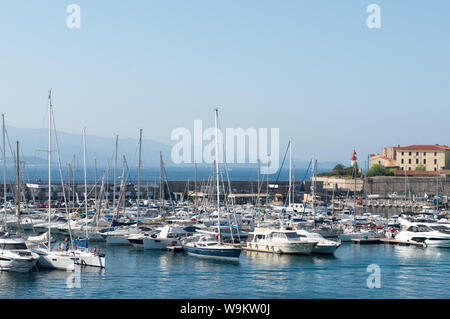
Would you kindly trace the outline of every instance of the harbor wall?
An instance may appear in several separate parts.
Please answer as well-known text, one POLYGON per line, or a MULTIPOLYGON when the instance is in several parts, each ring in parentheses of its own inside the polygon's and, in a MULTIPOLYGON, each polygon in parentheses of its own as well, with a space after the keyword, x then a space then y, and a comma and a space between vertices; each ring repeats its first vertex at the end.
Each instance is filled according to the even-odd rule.
MULTIPOLYGON (((433 196, 437 193, 446 196, 450 195, 450 176, 430 177, 413 177, 387 176, 385 177, 370 177, 365 180, 361 179, 357 180, 357 193, 374 194, 385 196, 395 193, 402 196, 405 192, 421 196, 425 195, 433 196)), ((191 181, 168 181, 163 190, 165 199, 169 199, 169 190, 175 199, 185 199, 196 194, 206 196, 215 190, 215 185, 198 182, 195 189, 195 183, 191 181)), ((355 182, 350 179, 324 178, 316 178, 316 194, 331 196, 333 191, 336 196, 354 193, 355 182)), ((228 182, 220 183, 221 191, 231 189, 236 198, 245 198, 249 201, 254 200, 258 193, 258 181, 231 181, 229 187, 228 182)), ((262 181, 259 185, 260 198, 275 197, 280 200, 285 200, 289 187, 289 181, 262 181)), ((28 184, 22 186, 21 191, 26 200, 44 201, 48 199, 48 190, 47 185, 39 184, 28 184)), ((141 199, 159 199, 159 183, 150 183, 143 182, 141 188, 141 199)), ((81 202, 84 198, 84 183, 79 183, 74 186, 66 186, 66 197, 72 199, 77 197, 81 202)), ((311 180, 303 183, 293 183, 296 200, 302 200, 305 193, 311 193, 311 180)), ((137 198, 137 185, 130 183, 126 185, 125 198, 137 198)), ((63 196, 61 185, 54 185, 52 189, 52 199, 61 200, 63 196)), ((95 187, 92 183, 88 185, 89 198, 94 198, 100 191, 100 184, 95 187)), ((7 198, 12 201, 15 197, 16 185, 7 185, 7 198)), ((104 193, 110 200, 113 196, 113 184, 108 184, 104 193)), ((3 197, 3 185, 0 185, 0 202, 3 197)), ((120 189, 118 184, 116 190, 116 198, 118 198, 120 189)))

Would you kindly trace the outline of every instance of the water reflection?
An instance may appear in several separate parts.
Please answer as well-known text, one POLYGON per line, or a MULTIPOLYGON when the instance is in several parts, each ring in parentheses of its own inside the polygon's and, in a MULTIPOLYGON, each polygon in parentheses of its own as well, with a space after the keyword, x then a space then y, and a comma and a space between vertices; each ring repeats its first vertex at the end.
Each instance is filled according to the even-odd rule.
POLYGON ((74 272, 49 270, 27 273, 0 272, 0 298, 384 298, 406 298, 410 297, 433 298, 449 297, 450 250, 388 245, 358 245, 345 243, 337 250, 335 255, 282 255, 259 252, 243 251, 238 261, 198 257, 179 252, 140 250, 125 246, 107 247, 107 260, 106 269, 91 267, 81 267, 74 272), (369 264, 377 264, 381 267, 382 289, 368 289, 366 283, 368 274, 366 270, 369 264), (79 276, 80 288, 69 288, 66 281, 77 272, 79 276))

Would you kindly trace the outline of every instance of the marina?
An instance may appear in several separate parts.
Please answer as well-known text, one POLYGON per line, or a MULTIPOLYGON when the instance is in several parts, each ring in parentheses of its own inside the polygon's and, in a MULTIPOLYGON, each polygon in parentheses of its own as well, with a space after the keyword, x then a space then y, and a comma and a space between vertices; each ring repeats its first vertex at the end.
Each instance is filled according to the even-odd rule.
MULTIPOLYGON (((185 291, 184 285, 196 279, 198 267, 204 267, 202 275, 214 274, 201 280, 197 290, 188 288, 189 296, 169 291, 171 298, 204 298, 205 286, 215 275, 240 284, 242 274, 247 272, 246 281, 254 282, 255 287, 244 295, 244 289, 210 291, 209 298, 260 298, 259 290, 283 273, 284 278, 277 289, 290 289, 276 296, 282 298, 322 298, 337 297, 354 298, 377 297, 365 290, 358 296, 352 286, 375 265, 390 279, 391 273, 408 267, 408 261, 397 269, 391 263, 403 256, 437 258, 445 271, 450 263, 450 214, 447 208, 447 197, 439 195, 439 182, 434 197, 393 196, 388 196, 388 205, 383 204, 382 197, 356 190, 357 160, 355 150, 352 156, 354 183, 353 193, 337 194, 317 186, 317 160, 312 159, 302 179, 295 180, 292 167, 292 140, 288 144, 288 178, 283 189, 278 178, 270 184, 267 177, 265 193, 258 168, 257 193, 250 193, 242 203, 238 201, 230 182, 228 167, 219 161, 218 151, 208 180, 199 183, 196 178, 192 191, 188 184, 181 193, 170 188, 162 154, 160 154, 160 175, 151 192, 142 192, 141 129, 139 143, 137 180, 130 179, 126 156, 122 161, 122 172, 118 181, 113 177, 113 197, 108 196, 105 183, 106 169, 87 185, 86 136, 83 129, 83 176, 81 181, 69 172, 65 183, 59 160, 59 180, 52 178, 52 134, 58 134, 48 125, 48 176, 46 188, 41 184, 27 185, 29 193, 24 192, 19 155, 19 141, 16 154, 16 183, 8 185, 15 196, 8 200, 6 179, 7 171, 4 165, 0 269, 7 283, 11 284, 3 273, 20 273, 25 278, 66 279, 66 289, 46 284, 48 295, 31 295, 30 298, 52 298, 55 288, 63 298, 71 298, 71 289, 82 289, 83 298, 98 292, 97 298, 166 298, 165 289, 158 287, 158 293, 150 288, 166 277, 168 286, 185 291), (89 286, 111 281, 111 276, 124 277, 119 283, 125 285, 124 290, 135 294, 109 295, 100 288, 94 293, 83 287, 82 282, 89 286), (319 286, 322 280, 328 291, 317 292, 311 282, 300 280, 309 273, 319 286), (342 291, 333 291, 331 280, 340 280, 347 277, 349 282, 338 284, 348 295, 342 296, 342 291), (43 191, 48 200, 42 201, 40 193, 29 194, 34 189, 43 191), (309 189, 303 187, 309 175, 309 189), (52 192, 55 184, 60 186, 57 193, 52 192), (294 286, 290 287, 292 276, 296 276, 294 286), (139 285, 153 278, 144 288, 139 285), (129 271, 135 272, 131 281, 129 271), (188 267, 181 271, 177 266, 188 267)), ((49 123, 53 123, 51 93, 49 93, 49 123)), ((218 109, 214 109, 215 130, 219 127, 218 109)), ((22 298, 24 292, 17 289, 16 298, 22 298)), ((114 165, 115 177, 119 169, 117 160, 114 165)), ((273 291, 264 291, 264 297, 270 297, 273 291)), ((398 297, 404 297, 401 293, 388 291, 398 297)), ((219 149, 216 132, 215 149, 219 149)), ((428 266, 429 259, 421 261, 428 266)), ((116 144, 114 156, 118 153, 116 144)))
POLYGON ((118 310, 141 310, 148 316, 160 312, 167 318, 191 318, 278 317, 299 316, 306 311, 350 314, 357 304, 365 311, 374 309, 378 315, 407 315, 405 310, 436 309, 433 299, 450 299, 450 124, 449 55, 450 1, 423 1, 298 1, 98 1, 67 3, 63 1, 1 1, 0 26, 2 31, 0 117, 0 299, 14 311, 28 310, 33 317, 40 308, 60 315, 90 307, 104 317, 118 310), (380 299, 407 299, 386 301, 395 307, 391 312, 380 299))

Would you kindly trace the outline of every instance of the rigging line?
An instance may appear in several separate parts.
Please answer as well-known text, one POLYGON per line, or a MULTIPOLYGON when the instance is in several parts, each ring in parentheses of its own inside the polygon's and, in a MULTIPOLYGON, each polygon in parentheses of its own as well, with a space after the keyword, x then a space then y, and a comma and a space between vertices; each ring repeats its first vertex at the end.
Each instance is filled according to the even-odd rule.
MULTIPOLYGON (((72 248, 73 253, 74 252, 74 248, 72 232, 70 222, 70 215, 68 210, 68 206, 66 197, 66 193, 62 173, 61 160, 59 148, 59 142, 57 134, 56 125, 55 123, 53 110, 54 109, 50 108, 51 112, 51 116, 53 124, 55 141, 56 146, 57 150, 58 164, 59 172, 64 200, 66 215, 67 213, 69 234, 72 248)), ((49 207, 51 207, 51 203, 49 201, 49 207)), ((49 188, 49 192, 51 191, 49 188)))
POLYGON ((7 139, 11 154, 15 164, 16 161, 16 155, 12 148, 11 143, 9 138, 8 131, 5 126, 5 130, 6 138, 7 139))
MULTIPOLYGON (((290 143, 290 139, 289 141, 285 152, 282 163, 279 169, 277 177, 275 181, 275 185, 278 182, 282 169, 284 165, 285 160, 289 149, 290 143)), ((269 197, 268 195, 267 202, 271 197, 271 193, 269 197)), ((270 193, 274 192, 273 191, 273 189, 272 189, 270 193)))
POLYGON ((175 213, 175 209, 173 201, 172 196, 169 185, 167 178, 167 176, 164 164, 163 162, 164 181, 165 180, 168 190, 169 196, 170 196, 171 204, 174 214, 175 213))
POLYGON ((310 160, 310 162, 303 178, 302 180, 301 178, 301 184, 299 185, 295 194, 294 197, 295 198, 300 190, 309 173, 310 167, 312 163, 312 160, 310 160))
MULTIPOLYGON (((233 212, 233 216, 236 224, 236 226, 238 226, 238 222, 237 222, 235 206, 234 199, 232 192, 231 183, 229 175, 228 165, 225 154, 225 143, 223 143, 223 136, 222 139, 222 153, 224 157, 224 161, 223 162, 228 183, 228 188, 229 194, 231 198, 231 204, 233 212)), ((218 118, 217 123, 217 125, 220 131, 221 128, 220 121, 218 118)), ((240 242, 240 239, 239 230, 237 230, 238 238, 240 242)), ((222 175, 222 179, 223 181, 223 177, 222 175)), ((225 194, 225 189, 224 192, 225 194)), ((232 234, 232 229, 231 232, 232 234)))

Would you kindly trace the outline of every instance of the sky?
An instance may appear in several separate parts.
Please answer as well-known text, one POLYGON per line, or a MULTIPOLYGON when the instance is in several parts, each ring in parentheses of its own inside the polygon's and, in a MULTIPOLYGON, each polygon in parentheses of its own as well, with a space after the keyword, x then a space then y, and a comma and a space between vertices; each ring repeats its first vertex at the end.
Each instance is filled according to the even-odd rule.
POLYGON ((450 1, 429 1, 287 0, 279 1, 257 0, 228 1, 206 0, 139 1, 69 0, 0 0, 0 112, 5 113, 8 125, 23 128, 46 128, 48 88, 52 88, 55 117, 59 130, 79 134, 84 126, 88 134, 106 137, 137 138, 141 127, 145 138, 171 144, 171 132, 178 127, 193 129, 194 120, 203 120, 205 127, 214 125, 213 108, 219 106, 221 127, 234 128, 280 128, 281 154, 288 140, 292 136, 294 159, 309 160, 313 155, 320 161, 349 160, 354 146, 362 159, 386 145, 449 144, 450 130, 450 40, 450 1), (381 29, 369 29, 366 24, 368 6, 373 3, 381 7, 381 29), (81 28, 69 29, 66 24, 67 8, 72 3, 81 7, 81 28))

